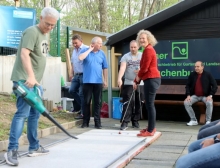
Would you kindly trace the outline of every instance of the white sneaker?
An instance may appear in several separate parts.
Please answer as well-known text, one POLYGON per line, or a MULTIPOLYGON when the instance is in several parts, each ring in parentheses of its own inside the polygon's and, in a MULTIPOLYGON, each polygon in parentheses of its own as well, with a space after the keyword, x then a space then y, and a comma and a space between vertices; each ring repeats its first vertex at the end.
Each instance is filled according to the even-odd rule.
POLYGON ((206 121, 206 124, 209 124, 210 122, 211 121, 206 121))
POLYGON ((198 124, 198 122, 196 121, 191 120, 191 121, 186 124, 189 126, 199 125, 198 124))

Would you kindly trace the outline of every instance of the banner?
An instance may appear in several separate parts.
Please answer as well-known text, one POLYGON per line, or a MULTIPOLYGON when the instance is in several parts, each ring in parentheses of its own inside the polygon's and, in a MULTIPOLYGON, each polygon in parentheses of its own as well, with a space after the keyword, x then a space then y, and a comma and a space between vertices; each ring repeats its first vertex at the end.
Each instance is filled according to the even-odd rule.
POLYGON ((170 40, 158 41, 158 44, 154 47, 156 51, 158 60, 158 67, 160 71, 162 79, 187 79, 190 72, 194 71, 195 67, 195 62, 200 61, 204 62, 204 70, 208 71, 212 74, 215 79, 220 79, 220 74, 219 76, 220 70, 220 38, 208 38, 206 39, 197 39, 175 40, 170 40))
POLYGON ((21 37, 23 31, 27 28, 31 26, 35 25, 36 21, 36 11, 35 9, 27 8, 20 8, 9 6, 0 6, 0 14, 1 12, 0 18, 1 22, 0 31, 0 36, 1 38, 0 43, 0 47, 6 47, 17 48, 19 44, 21 37))

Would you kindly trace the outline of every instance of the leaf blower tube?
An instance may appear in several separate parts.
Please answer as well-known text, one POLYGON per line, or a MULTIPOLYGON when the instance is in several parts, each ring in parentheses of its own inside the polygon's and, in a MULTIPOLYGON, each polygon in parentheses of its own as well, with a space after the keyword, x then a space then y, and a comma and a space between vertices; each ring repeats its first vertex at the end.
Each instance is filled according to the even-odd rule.
POLYGON ((46 117, 52 122, 65 133, 69 136, 75 139, 79 139, 78 138, 68 133, 49 113, 48 111, 44 106, 41 97, 40 97, 37 89, 35 85, 34 88, 34 92, 30 91, 25 87, 23 82, 19 81, 15 84, 13 88, 14 92, 18 94, 20 96, 33 108, 39 111, 42 115, 46 117))

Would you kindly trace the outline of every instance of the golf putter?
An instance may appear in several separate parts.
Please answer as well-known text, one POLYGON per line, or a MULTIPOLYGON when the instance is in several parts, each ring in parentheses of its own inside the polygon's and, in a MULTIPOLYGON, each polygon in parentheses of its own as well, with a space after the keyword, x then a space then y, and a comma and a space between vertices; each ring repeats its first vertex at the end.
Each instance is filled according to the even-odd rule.
POLYGON ((122 119, 121 123, 123 123, 125 116, 127 112, 129 106, 132 98, 135 91, 135 89, 133 89, 130 99, 129 98, 128 104, 126 108, 125 112, 122 119))

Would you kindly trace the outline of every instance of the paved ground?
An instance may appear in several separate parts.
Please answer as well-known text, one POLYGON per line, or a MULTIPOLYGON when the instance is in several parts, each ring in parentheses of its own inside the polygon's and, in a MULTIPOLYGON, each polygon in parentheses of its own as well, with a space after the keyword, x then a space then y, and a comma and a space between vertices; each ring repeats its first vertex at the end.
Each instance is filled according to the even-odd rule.
MULTIPOLYGON (((193 127, 186 126, 186 123, 180 122, 157 121, 156 126, 158 132, 159 130, 162 134, 162 136, 152 144, 132 159, 132 161, 125 168, 140 168, 144 167, 153 168, 173 168, 177 159, 182 155, 187 154, 187 148, 190 143, 195 140, 199 129, 202 125, 196 126, 191 126, 193 127)), ((68 137, 63 133, 58 133, 56 134, 50 135, 40 139, 41 144, 45 146, 51 145, 58 141, 62 141, 68 137)), ((119 120, 111 119, 102 119, 102 123, 103 129, 119 129, 119 120)), ((90 127, 82 129, 79 126, 72 129, 68 130, 72 135, 78 135, 94 128, 94 124, 91 119, 90 127)), ((27 152, 27 144, 19 147, 19 153, 27 152)), ((147 120, 141 120, 140 123, 141 128, 143 128, 147 125, 147 120)), ((2 151, 0 153, 0 158, 3 159, 3 154, 6 152, 2 151)), ((128 130, 133 130, 133 128, 129 127, 128 130)))

